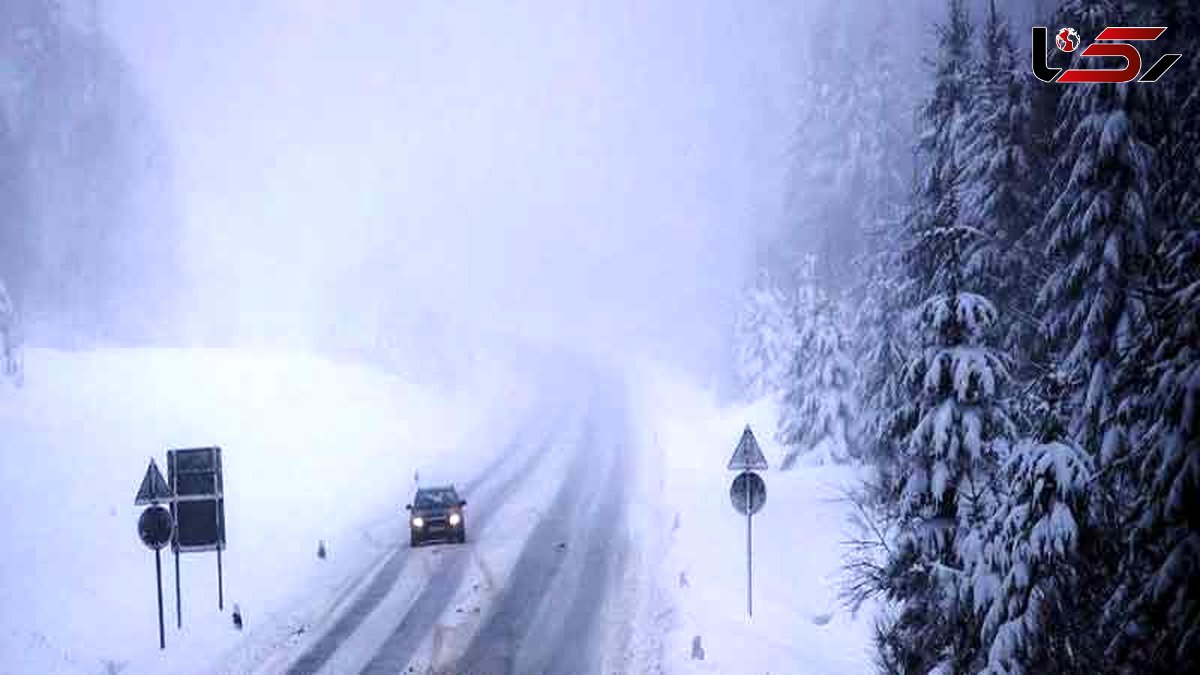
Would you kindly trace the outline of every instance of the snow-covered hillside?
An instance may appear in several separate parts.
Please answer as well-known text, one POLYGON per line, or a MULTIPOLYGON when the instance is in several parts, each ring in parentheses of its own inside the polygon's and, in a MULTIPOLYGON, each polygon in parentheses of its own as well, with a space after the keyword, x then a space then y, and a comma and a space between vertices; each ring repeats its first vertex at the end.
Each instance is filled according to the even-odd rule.
POLYGON ((642 612, 651 625, 645 634, 661 636, 660 645, 643 645, 643 649, 660 650, 664 669, 671 673, 861 673, 871 671, 871 616, 866 607, 855 617, 843 608, 838 598, 840 569, 850 506, 843 498, 843 490, 857 482, 856 469, 839 465, 804 466, 782 473, 775 470, 784 451, 774 440, 777 411, 767 402, 749 406, 719 406, 709 392, 655 368, 645 368, 636 388, 643 447, 660 450, 646 455, 642 471, 657 483, 658 504, 643 504, 638 510, 647 521, 657 521, 665 535, 648 554, 658 562, 657 595, 642 612), (746 521, 730 505, 729 486, 735 474, 725 467, 746 423, 751 424, 772 468, 763 474, 768 492, 766 504, 753 521, 754 616, 746 617, 746 521), (693 646, 697 635, 704 660, 693 658, 693 646))
POLYGON ((0 530, 7 539, 0 577, 0 673, 205 672, 244 649, 268 650, 280 630, 303 630, 307 615, 323 611, 377 556, 378 543, 364 536, 364 523, 400 516, 415 472, 458 480, 452 471, 438 471, 435 458, 453 456, 452 467, 465 467, 497 450, 472 433, 508 418, 496 408, 515 409, 526 403, 528 392, 501 385, 499 364, 455 390, 474 394, 432 393, 364 367, 294 353, 217 350, 111 350, 88 352, 27 351, 29 379, 22 390, 0 385, 0 530), (164 467, 167 448, 211 445, 223 447, 227 497, 228 549, 224 556, 225 612, 217 610, 215 554, 192 554, 182 557, 183 631, 175 630, 173 559, 164 555, 164 593, 167 610, 167 651, 158 650, 153 554, 138 541, 133 498, 150 457, 164 467), (236 601, 245 615, 247 632, 234 632, 228 611, 236 601), (330 557, 322 562, 315 556, 318 539, 327 541, 330 557))

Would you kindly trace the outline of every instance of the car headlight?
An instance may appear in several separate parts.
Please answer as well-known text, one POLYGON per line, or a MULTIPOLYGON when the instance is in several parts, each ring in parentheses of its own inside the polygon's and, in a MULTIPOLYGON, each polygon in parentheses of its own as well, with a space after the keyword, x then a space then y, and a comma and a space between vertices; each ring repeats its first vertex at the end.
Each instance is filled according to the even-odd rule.
POLYGON ((449 515, 448 521, 451 526, 458 526, 461 521, 461 516, 457 513, 453 513, 449 515))
POLYGON ((412 519, 412 526, 419 529, 423 527, 425 523, 424 522, 423 518, 418 516, 412 519))

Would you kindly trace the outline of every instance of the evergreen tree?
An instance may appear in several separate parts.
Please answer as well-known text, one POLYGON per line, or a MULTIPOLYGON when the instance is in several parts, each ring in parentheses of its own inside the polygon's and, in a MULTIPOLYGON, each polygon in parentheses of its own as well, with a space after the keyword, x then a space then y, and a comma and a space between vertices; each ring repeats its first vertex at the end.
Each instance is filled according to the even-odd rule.
MULTIPOLYGON (((1132 346, 1133 331, 1147 320, 1145 304, 1132 289, 1144 279, 1151 238, 1153 147, 1148 141, 1147 87, 1131 84, 1072 85, 1066 89, 1059 107, 1059 126, 1055 137, 1058 159, 1053 178, 1061 188, 1042 224, 1053 264, 1037 298, 1049 341, 1060 346, 1063 369, 1075 383, 1072 432, 1088 452, 1099 455, 1105 466, 1124 450, 1125 429, 1115 423, 1119 401, 1113 399, 1113 381, 1120 353, 1132 346)), ((1070 5, 1064 12, 1087 30, 1125 20, 1109 3, 1089 1, 1070 5)), ((1073 67, 1091 67, 1095 59, 1077 59, 1073 67)))
POLYGON ((1113 630, 1108 655, 1128 667, 1145 671, 1176 672, 1194 670, 1200 659, 1200 594, 1195 581, 1200 565, 1200 549, 1196 513, 1200 513, 1200 404, 1200 329, 1195 308, 1200 305, 1200 207, 1195 178, 1200 167, 1200 92, 1195 78, 1200 69, 1200 55, 1183 47, 1200 27, 1200 18, 1190 3, 1172 0, 1147 7, 1149 16, 1137 24, 1169 26, 1164 51, 1184 53, 1183 58, 1159 81, 1153 93, 1159 97, 1149 112, 1160 182, 1155 193, 1155 211, 1163 232, 1154 257, 1150 321, 1137 332, 1134 348, 1124 355, 1118 390, 1125 400, 1119 415, 1141 421, 1145 428, 1131 443, 1129 481, 1129 513, 1121 522, 1121 555, 1116 588, 1107 607, 1113 630))
MULTIPOLYGON (((1055 161, 1050 188, 1056 193, 1041 227, 1049 252, 1048 273, 1040 289, 1037 302, 1049 355, 1069 380, 1070 435, 1094 460, 1098 477, 1092 488, 1086 527, 1098 534, 1088 554, 1092 563, 1090 587, 1109 594, 1115 587, 1127 521, 1138 490, 1133 451, 1145 426, 1145 417, 1138 413, 1135 392, 1115 385, 1140 367, 1125 357, 1139 344, 1139 334, 1151 319, 1142 289, 1147 287, 1150 256, 1155 236, 1153 189, 1156 155, 1151 140, 1152 87, 1131 83, 1072 85, 1064 88, 1057 106, 1057 126, 1053 140, 1055 161)), ((1081 34, 1095 34, 1106 25, 1138 25, 1117 6, 1102 0, 1080 0, 1063 8, 1062 24, 1077 26, 1081 34)), ((1074 57, 1071 67, 1094 68, 1099 60, 1074 57)), ((1107 629, 1122 631, 1117 620, 1107 629)))
POLYGON ((869 332, 872 348, 863 382, 874 385, 863 394, 868 406, 864 427, 870 435, 865 444, 874 458, 878 481, 879 501, 898 501, 898 483, 890 478, 897 470, 896 457, 918 421, 919 413, 913 401, 903 396, 904 374, 896 360, 905 358, 908 351, 911 309, 936 293, 947 291, 947 269, 943 264, 948 238, 957 238, 960 245, 968 240, 968 233, 959 227, 956 189, 961 174, 956 157, 962 152, 964 128, 970 111, 968 79, 972 30, 964 3, 960 0, 949 0, 947 21, 937 26, 938 49, 933 62, 934 90, 918 114, 921 133, 915 150, 919 169, 909 205, 895 230, 876 230, 876 245, 868 309, 884 323, 869 332))
POLYGON ((857 351, 856 356, 860 374, 856 380, 858 387, 856 397, 863 404, 854 429, 855 446, 871 472, 868 500, 878 507, 893 494, 896 463, 899 453, 894 434, 889 432, 888 425, 892 412, 898 409, 905 394, 901 385, 901 373, 908 356, 903 324, 903 307, 896 291, 900 286, 899 224, 901 217, 891 219, 881 218, 868 236, 867 278, 856 323, 857 351))
POLYGON ((944 215, 960 183, 962 162, 964 157, 972 91, 969 82, 972 66, 970 49, 973 31, 963 0, 949 0, 947 20, 937 27, 938 47, 934 60, 934 87, 932 95, 920 111, 921 133, 917 148, 920 173, 903 234, 905 280, 901 292, 910 306, 915 306, 945 287, 945 269, 937 264, 938 252, 947 227, 955 225, 945 219, 944 215))
POLYGON ((833 295, 859 290, 855 263, 865 251, 866 234, 877 219, 888 213, 903 194, 912 156, 907 139, 910 113, 911 88, 904 87, 889 39, 894 34, 890 8, 881 7, 868 29, 876 37, 873 50, 860 49, 863 31, 862 18, 855 13, 834 9, 824 18, 828 24, 805 58, 805 80, 812 93, 804 99, 793 150, 796 159, 789 205, 795 248, 815 255, 821 284, 833 295))
POLYGON ((1141 400, 1132 413, 1149 416, 1148 431, 1140 435, 1132 490, 1131 534, 1121 560, 1118 586, 1108 607, 1116 627, 1109 653, 1135 669, 1185 672, 1200 662, 1200 592, 1196 581, 1200 563, 1200 395, 1200 295, 1200 223, 1193 222, 1190 227, 1180 228, 1164 244, 1165 299, 1157 306, 1152 320, 1156 329, 1129 358, 1141 367, 1127 370, 1128 384, 1141 392, 1141 400))
MULTIPOLYGON (((979 640, 978 627, 965 578, 964 544, 995 505, 993 479, 997 464, 1006 454, 1014 430, 1003 403, 1002 391, 1008 376, 1007 358, 990 344, 997 317, 994 306, 980 295, 961 291, 961 246, 971 228, 952 226, 958 219, 953 192, 932 231, 941 234, 933 263, 944 269, 946 287, 922 304, 917 333, 920 344, 904 372, 911 401, 896 416, 913 424, 906 436, 899 464, 898 498, 901 534, 888 563, 886 593, 901 604, 900 614, 882 635, 880 646, 888 661, 902 666, 904 672, 926 672, 935 667, 961 671, 977 656, 979 640)), ((903 432, 900 423, 892 429, 903 432)))
POLYGON ((968 666, 977 649, 977 625, 971 605, 961 596, 964 568, 962 544, 993 508, 992 476, 999 459, 1006 454, 1012 427, 999 397, 1008 372, 1003 359, 986 341, 997 317, 992 304, 980 296, 954 290, 934 296, 923 305, 920 325, 922 347, 907 367, 906 377, 919 417, 901 460, 902 480, 900 505, 903 531, 889 564, 890 598, 901 602, 901 611, 882 646, 908 672, 927 672, 936 666, 951 666, 955 673, 968 666))
MULTIPOLYGON (((1189 466, 1187 444, 1172 444, 1171 405, 1187 398, 1170 384, 1196 358, 1174 340, 1195 340, 1176 295, 1187 285, 1184 267, 1170 264, 1188 256, 1186 238, 1175 235, 1195 227, 1178 218, 1191 198, 1173 173, 1193 161, 1177 145, 1189 136, 1172 136, 1178 121, 1171 119, 1189 97, 1176 88, 1128 84, 1073 85, 1062 89, 1053 144, 1056 160, 1049 188, 1055 194, 1042 227, 1050 252, 1049 272, 1037 299, 1046 331, 1045 338, 1070 378, 1071 436, 1096 460, 1097 472, 1088 501, 1087 528, 1096 534, 1088 549, 1088 592, 1075 602, 1076 615, 1094 614, 1093 594, 1108 595, 1106 624, 1058 629, 1070 639, 1102 630, 1110 665, 1138 670, 1175 670, 1195 660, 1196 605, 1179 600, 1194 591, 1183 568, 1196 569, 1197 556, 1188 557, 1190 521, 1178 515, 1180 486, 1195 484, 1195 469, 1189 466), (1157 285, 1171 300, 1155 301, 1157 285)), ((1106 25, 1154 25, 1164 9, 1092 0, 1078 0, 1063 7, 1062 24, 1077 26, 1081 34, 1095 34, 1106 25)), ((1071 67, 1096 68, 1104 65, 1075 55, 1071 67)))
POLYGON ((1137 25, 1169 27, 1164 35, 1154 43, 1162 53, 1182 53, 1182 57, 1154 86, 1158 101, 1151 111, 1153 122, 1153 139, 1159 140, 1157 156, 1160 162, 1159 180, 1155 197, 1158 212, 1168 225, 1187 228, 1200 219, 1200 185, 1196 179, 1200 174, 1200 88, 1196 84, 1200 69, 1200 53, 1192 47, 1194 36, 1200 34, 1200 15, 1190 0, 1164 0, 1149 6, 1149 16, 1137 25))
MULTIPOLYGON (((903 225, 911 171, 911 134, 910 107, 890 49, 864 51, 875 59, 856 71, 866 80, 861 88, 861 108, 865 111, 867 127, 863 131, 872 151, 867 157, 864 189, 870 200, 860 222, 864 235, 864 253, 858 265, 865 273, 854 296, 856 311, 853 324, 855 362, 858 366, 856 398, 862 405, 853 428, 854 448, 873 473, 870 501, 878 503, 889 492, 897 451, 884 430, 889 412, 895 410, 902 395, 899 374, 906 360, 905 336, 902 324, 904 306, 896 292, 901 286, 900 232, 903 225)), ((893 16, 889 5, 879 7, 876 33, 886 35, 893 16)))
POLYGON ((1084 646, 1080 635, 1068 628, 1081 622, 1078 613, 1082 562, 1081 529, 1086 527, 1086 502, 1092 473, 1090 457, 1067 434, 1063 380, 1052 375, 1046 378, 1050 392, 1039 405, 1037 434, 1018 443, 1003 465, 999 478, 1002 493, 997 508, 982 527, 969 535, 965 549, 969 567, 969 590, 976 613, 984 618, 981 629, 982 651, 987 673, 1081 672, 1083 664, 1099 650, 1077 655, 1073 652, 1084 646))
POLYGON ((818 303, 800 349, 807 355, 796 359, 791 385, 784 398, 784 409, 778 437, 788 450, 781 465, 782 470, 791 469, 801 457, 816 464, 848 462, 852 454, 850 443, 851 425, 857 410, 854 394, 854 368, 850 358, 850 344, 840 324, 840 314, 831 300, 822 299, 818 303))
MULTIPOLYGON (((1195 512, 1200 514, 1200 448, 1197 443, 1200 339, 1200 274, 1200 227, 1194 178, 1200 167, 1200 95, 1193 76, 1200 63, 1179 41, 1154 46, 1186 55, 1164 82, 1036 87, 1014 63, 1007 26, 992 2, 982 32, 985 56, 971 63, 969 23, 962 3, 951 1, 948 21, 940 27, 932 96, 921 111, 917 185, 893 246, 902 252, 899 266, 886 260, 886 244, 873 251, 860 322, 922 306, 915 329, 896 319, 862 331, 864 445, 882 477, 869 504, 882 522, 871 523, 888 552, 883 567, 864 558, 851 565, 854 601, 869 587, 894 601, 895 614, 877 630, 880 665, 895 672, 1187 672, 1200 660, 1200 595, 1193 582, 1200 564, 1195 512), (1026 410, 1029 433, 1011 450, 1010 404, 1026 410), (996 315, 994 300, 1008 319, 999 347, 985 339, 996 315), (903 379, 879 377, 897 354, 911 353, 903 379), (1011 370, 1029 385, 1007 399, 1002 384, 1011 370), (956 385, 976 381, 972 397, 956 385), (968 70, 976 83, 963 98, 968 70), (1040 192, 1029 177, 1047 177, 1040 192), (1036 317, 1021 315, 1033 300, 1036 317)), ((1109 25, 1165 25, 1180 35, 1200 28, 1200 17, 1182 0, 1154 3, 1072 0, 1054 20, 1090 37, 1109 25)), ((1077 51, 1071 56, 1073 68, 1113 67, 1077 51)))
POLYGON ((735 328, 735 342, 737 373, 743 392, 753 400, 763 396, 777 396, 785 384, 797 339, 793 313, 783 292, 773 281, 767 272, 763 271, 759 276, 756 284, 746 295, 735 328))
MULTIPOLYGON (((995 302, 1008 320, 1003 344, 1006 351, 1017 355, 1019 346, 1026 344, 1036 318, 1029 313, 1041 247, 1032 245, 1027 236, 1035 222, 1036 193, 1029 150, 1030 103, 1027 91, 1027 75, 1015 69, 1015 56, 1007 18, 1000 13, 993 0, 989 3, 983 33, 984 54, 976 67, 976 83, 969 126, 970 138, 965 144, 963 177, 960 188, 964 217, 979 227, 974 245, 964 252, 965 272, 976 280, 978 290, 995 302)), ((1028 368, 1021 362, 1019 372, 1028 372, 1028 368)))

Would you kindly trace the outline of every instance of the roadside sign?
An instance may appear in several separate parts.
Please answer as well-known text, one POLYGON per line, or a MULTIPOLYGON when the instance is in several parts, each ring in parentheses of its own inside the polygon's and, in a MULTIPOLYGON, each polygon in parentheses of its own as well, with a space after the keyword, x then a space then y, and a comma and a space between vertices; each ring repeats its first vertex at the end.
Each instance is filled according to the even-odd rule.
POLYGON ((727 466, 728 470, 745 471, 759 471, 768 469, 767 461, 752 432, 750 426, 746 425, 741 438, 727 466))
POLYGON ((751 472, 743 472, 736 477, 730 486, 730 497, 735 509, 742 515, 752 515, 758 513, 766 502, 766 484, 758 474, 751 472))
POLYGON ((746 517, 747 612, 749 617, 753 615, 752 516, 761 510, 766 500, 766 486, 762 478, 753 471, 768 469, 766 460, 749 425, 746 425, 742 435, 727 465, 727 469, 741 471, 732 483, 730 489, 730 498, 735 510, 746 517))
POLYGON ((178 521, 178 526, 174 546, 179 552, 203 552, 225 547, 225 537, 222 500, 207 499, 182 501, 172 505, 178 521))
POLYGON ((171 541, 174 528, 171 512, 156 502, 170 498, 169 491, 165 490, 166 484, 152 459, 135 500, 136 504, 144 503, 143 500, 149 500, 153 503, 141 513, 137 526, 139 538, 146 546, 154 551, 155 559, 159 636, 160 649, 165 649, 165 637, 161 571, 161 549, 171 541))
POLYGON ((219 550, 225 547, 223 476, 221 461, 220 448, 205 448, 168 450, 168 480, 175 497, 171 505, 176 524, 176 535, 172 548, 178 552, 197 552, 219 550))
POLYGON ((223 582, 222 551, 226 545, 223 474, 220 447, 215 447, 168 450, 168 484, 175 496, 170 506, 175 522, 175 532, 172 541, 172 549, 175 555, 177 626, 182 626, 179 557, 180 553, 215 551, 217 567, 218 609, 223 609, 223 582))
POLYGON ((168 509, 159 505, 153 505, 144 510, 138 521, 138 531, 140 539, 149 548, 157 551, 169 544, 174 528, 173 520, 168 509))
POLYGON ((146 505, 172 501, 173 495, 168 485, 153 459, 151 459, 135 499, 135 505, 146 505))

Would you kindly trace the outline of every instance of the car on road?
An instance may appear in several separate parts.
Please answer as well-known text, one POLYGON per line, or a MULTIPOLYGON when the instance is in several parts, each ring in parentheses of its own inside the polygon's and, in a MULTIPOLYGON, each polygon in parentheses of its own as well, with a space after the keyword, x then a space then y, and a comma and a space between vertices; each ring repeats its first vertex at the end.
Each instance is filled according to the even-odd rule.
POLYGON ((405 508, 409 511, 410 545, 415 547, 427 542, 436 541, 464 543, 466 539, 464 508, 466 504, 453 486, 419 487, 412 502, 405 508))

